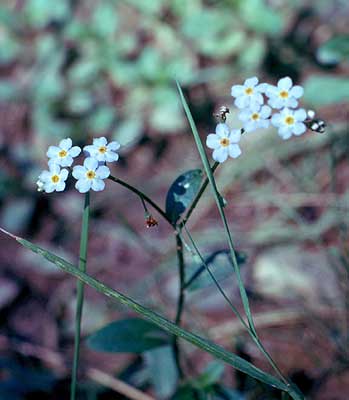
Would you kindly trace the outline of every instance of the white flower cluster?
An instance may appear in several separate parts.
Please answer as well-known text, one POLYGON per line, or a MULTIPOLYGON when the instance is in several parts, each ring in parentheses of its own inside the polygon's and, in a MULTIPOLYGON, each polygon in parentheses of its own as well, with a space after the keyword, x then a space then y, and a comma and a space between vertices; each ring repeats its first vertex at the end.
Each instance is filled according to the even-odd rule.
POLYGON ((278 129, 278 134, 284 139, 288 139, 293 135, 297 136, 303 134, 306 130, 306 126, 304 122, 308 117, 304 109, 296 109, 299 100, 305 92, 301 86, 293 86, 291 78, 287 77, 280 79, 276 86, 265 83, 259 83, 258 77, 253 77, 245 80, 244 85, 234 85, 231 89, 231 95, 235 98, 234 102, 235 106, 241 110, 238 117, 243 123, 243 128, 240 130, 232 130, 230 133, 228 127, 224 122, 217 125, 215 134, 209 134, 206 143, 209 148, 213 149, 213 159, 218 162, 224 162, 229 156, 233 158, 238 157, 241 153, 238 143, 243 132, 251 132, 257 129, 266 128, 271 124, 278 129), (272 115, 272 109, 278 110, 272 115))
POLYGON ((72 140, 69 138, 61 140, 58 146, 51 146, 48 148, 47 155, 49 159, 48 164, 48 170, 43 171, 39 176, 37 181, 38 191, 45 191, 46 193, 59 192, 64 190, 66 186, 66 181, 71 169, 72 175, 77 181, 74 187, 81 193, 85 193, 90 190, 99 191, 103 190, 105 186, 104 180, 110 175, 110 169, 104 164, 107 162, 114 162, 118 160, 119 156, 116 152, 120 147, 119 143, 115 141, 108 143, 106 137, 101 137, 93 139, 93 144, 85 146, 83 150, 86 157, 82 165, 78 165, 71 168, 75 157, 79 156, 81 152, 81 148, 77 146, 72 146, 72 140))

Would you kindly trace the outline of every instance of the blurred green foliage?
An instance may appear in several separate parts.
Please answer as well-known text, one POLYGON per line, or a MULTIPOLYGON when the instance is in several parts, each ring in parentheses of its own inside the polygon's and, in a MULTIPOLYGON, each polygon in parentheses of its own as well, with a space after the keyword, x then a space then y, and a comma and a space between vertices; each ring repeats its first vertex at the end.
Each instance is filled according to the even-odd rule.
MULTIPOLYGON (((29 105, 32 130, 42 137, 53 137, 57 140, 68 135, 76 139, 82 138, 87 134, 101 135, 108 134, 125 144, 133 142, 144 132, 151 135, 177 132, 185 126, 177 94, 173 85, 174 79, 179 79, 184 86, 204 82, 227 81, 224 96, 228 95, 232 77, 254 73, 260 67, 268 52, 269 41, 281 38, 286 28, 289 14, 302 7, 302 3, 296 0, 274 4, 261 0, 228 0, 223 2, 198 0, 156 0, 149 1, 127 0, 80 1, 66 0, 51 2, 44 0, 25 0, 21 6, 11 0, 4 0, 0 6, 0 68, 13 67, 10 74, 0 74, 0 101, 20 101, 29 105)), ((339 35, 325 44, 318 52, 319 59, 325 62, 338 62, 347 59, 347 44, 344 36, 339 35)), ((327 5, 319 3, 319 10, 327 5)))

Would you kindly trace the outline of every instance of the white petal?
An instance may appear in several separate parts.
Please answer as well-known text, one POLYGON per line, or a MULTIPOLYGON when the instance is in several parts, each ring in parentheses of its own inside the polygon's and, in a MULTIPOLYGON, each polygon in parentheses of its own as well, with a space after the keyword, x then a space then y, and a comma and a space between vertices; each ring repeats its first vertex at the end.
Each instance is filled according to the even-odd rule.
POLYGON ((51 174, 55 174, 59 175, 60 173, 60 167, 57 163, 53 163, 51 164, 50 165, 50 170, 51 174))
POLYGON ((72 146, 72 140, 70 138, 66 138, 66 139, 61 140, 59 144, 59 147, 62 149, 67 150, 65 151, 69 150, 72 146))
POLYGON ((259 127, 264 129, 269 127, 270 121, 271 120, 265 119, 261 119, 258 123, 258 127, 259 127))
POLYGON ((260 117, 264 119, 268 118, 271 114, 271 108, 268 106, 263 106, 260 111, 260 117))
POLYGON ((106 178, 110 175, 110 171, 108 167, 106 166, 101 166, 97 168, 96 172, 96 176, 101 179, 105 179, 106 178))
POLYGON ((237 129, 233 130, 232 130, 229 135, 229 140, 233 143, 238 143, 240 141, 241 137, 241 130, 237 129))
POLYGON ((283 139, 287 139, 291 137, 292 135, 292 130, 288 127, 281 127, 279 130, 279 134, 283 139))
POLYGON ((225 146, 225 148, 219 148, 214 150, 212 156, 214 160, 221 163, 225 161, 227 159, 228 155, 228 150, 225 146))
POLYGON ((235 99, 234 103, 236 106, 237 107, 241 109, 247 107, 249 103, 249 98, 247 96, 243 95, 235 99))
POLYGON ((206 145, 208 148, 215 149, 219 147, 220 145, 220 143, 218 135, 214 134, 209 134, 207 137, 206 141, 206 145))
POLYGON ((236 85, 232 86, 231 90, 231 94, 233 97, 237 97, 241 96, 244 92, 244 86, 240 85, 236 85))
POLYGON ((84 146, 83 151, 87 153, 88 155, 93 156, 98 153, 98 147, 93 145, 86 145, 88 146, 84 146))
POLYGON ((289 90, 292 86, 292 81, 290 77, 286 77, 284 78, 283 78, 278 81, 278 85, 277 85, 279 89, 285 90, 289 90))
POLYGON ((256 93, 253 97, 253 102, 255 102, 259 104, 263 104, 264 103, 264 99, 262 94, 260 93, 256 93))
POLYGON ((241 155, 241 151, 240 147, 236 144, 234 144, 229 146, 229 153, 230 157, 235 158, 239 157, 241 155))
POLYGON ((67 169, 62 169, 60 173, 60 177, 61 181, 65 181, 67 179, 68 175, 68 173, 69 173, 67 169))
POLYGON ((60 183, 59 181, 55 188, 56 191, 59 192, 64 191, 64 190, 66 186, 65 182, 64 181, 60 181, 60 183))
POLYGON ((40 174, 39 179, 44 182, 50 180, 51 176, 51 172, 47 171, 44 171, 40 174))
POLYGON ((267 93, 268 90, 270 85, 266 83, 262 83, 258 85, 255 89, 259 92, 263 93, 267 93))
POLYGON ((92 182, 92 189, 95 191, 101 191, 105 188, 105 184, 103 180, 101 179, 93 179, 92 182))
POLYGON ((93 145, 98 146, 96 147, 105 146, 107 145, 107 139, 104 137, 99 137, 101 138, 97 138, 93 139, 93 145))
POLYGON ((304 89, 300 86, 294 86, 290 91, 290 95, 296 98, 298 98, 302 97, 304 93, 304 89))
POLYGON ((73 157, 77 157, 81 152, 81 148, 77 146, 73 146, 75 147, 72 147, 69 151, 70 156, 73 157))
POLYGON ((52 193, 55 189, 55 185, 50 182, 51 183, 47 183, 43 186, 45 187, 43 188, 46 193, 52 193))
POLYGON ((220 137, 228 137, 229 133, 229 128, 227 124, 223 123, 218 123, 216 127, 216 134, 220 137))
POLYGON ((258 78, 256 77, 251 77, 253 78, 249 78, 245 80, 244 85, 247 87, 253 87, 257 85, 258 83, 258 78))
POLYGON ((271 107, 277 109, 283 109, 281 108, 285 107, 285 102, 282 98, 278 97, 276 97, 274 98, 269 100, 269 102, 268 102, 271 107))
POLYGON ((120 144, 116 141, 112 141, 114 142, 110 142, 107 146, 107 149, 110 150, 115 151, 119 149, 120 148, 120 144))
POLYGON ((73 158, 69 155, 68 155, 65 157, 60 159, 59 162, 59 163, 62 167, 66 167, 71 166, 73 162, 73 158))
POLYGON ((274 127, 279 127, 281 125, 282 115, 279 113, 273 115, 271 121, 272 125, 276 126, 274 127))
POLYGON ((75 179, 80 179, 84 177, 85 177, 86 173, 87 173, 87 169, 83 166, 79 165, 74 167, 73 170, 72 174, 75 179))
POLYGON ((247 132, 251 132, 255 130, 256 128, 256 123, 254 121, 251 121, 247 122, 244 126, 244 130, 247 132))
POLYGON ((243 111, 238 114, 238 118, 242 121, 246 121, 250 119, 251 113, 251 111, 247 109, 244 109, 243 111))
POLYGON ((301 123, 302 122, 297 122, 293 127, 293 133, 298 136, 299 135, 303 134, 306 130, 306 128, 305 124, 301 123))
POLYGON ((50 146, 48 149, 47 154, 46 152, 47 157, 52 158, 54 158, 58 156, 58 152, 59 153, 61 149, 59 147, 55 146, 50 146))
POLYGON ((270 85, 268 85, 266 89, 266 95, 269 97, 274 97, 278 95, 279 90, 276 86, 270 85))
POLYGON ((287 100, 286 98, 285 104, 287 107, 292 108, 296 108, 298 106, 298 102, 295 98, 291 97, 290 96, 287 100))
POLYGON ((89 157, 90 158, 86 158, 84 162, 84 167, 88 169, 89 170, 96 170, 98 166, 98 162, 95 158, 89 157))
POLYGON ((306 113, 304 109, 300 109, 295 111, 294 116, 297 121, 304 121, 306 118, 306 113))
POLYGON ((91 187, 91 180, 87 179, 80 179, 76 182, 75 187, 80 193, 85 193, 89 191, 91 187))
POLYGON ((107 151, 105 154, 105 161, 109 162, 113 162, 118 160, 119 159, 119 155, 116 153, 112 151, 107 151))

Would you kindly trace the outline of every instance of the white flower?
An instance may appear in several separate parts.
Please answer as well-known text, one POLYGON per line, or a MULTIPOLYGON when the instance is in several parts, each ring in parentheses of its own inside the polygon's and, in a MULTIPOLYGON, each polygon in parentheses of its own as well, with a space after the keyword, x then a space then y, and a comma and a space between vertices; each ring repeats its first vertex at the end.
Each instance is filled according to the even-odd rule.
POLYGON ((112 162, 118 160, 119 156, 116 152, 120 147, 120 144, 116 141, 110 142, 108 145, 107 138, 103 137, 93 139, 93 144, 84 147, 84 151, 86 151, 89 155, 89 156, 94 158, 101 162, 112 162))
POLYGON ((253 77, 245 80, 244 85, 236 85, 232 86, 231 91, 231 95, 236 98, 234 104, 240 109, 257 105, 263 105, 264 101, 262 93, 265 92, 266 84, 258 84, 258 77, 253 77))
POLYGON ((73 177, 77 179, 75 186, 77 190, 81 193, 86 193, 91 189, 95 191, 102 191, 105 186, 103 179, 105 179, 110 175, 110 171, 108 167, 104 166, 99 166, 97 159, 90 157, 85 159, 83 166, 75 166, 72 173, 73 177))
POLYGON ((241 136, 241 130, 234 130, 230 131, 228 126, 224 123, 219 123, 216 127, 216 134, 209 134, 206 141, 206 144, 209 148, 214 149, 212 157, 216 161, 221 163, 225 161, 229 156, 233 158, 237 158, 241 154, 241 150, 238 144, 240 140, 241 136))
POLYGON ((60 141, 59 146, 51 146, 48 148, 47 155, 50 159, 52 161, 63 167, 71 166, 73 162, 73 158, 78 156, 81 151, 80 147, 76 146, 72 147, 72 140, 69 138, 60 141))
POLYGON ((253 131, 259 128, 266 128, 269 126, 270 122, 271 108, 268 106, 261 106, 263 107, 257 106, 259 107, 255 107, 248 109, 246 109, 239 113, 239 118, 243 123, 244 130, 247 132, 253 131))
POLYGON ((68 170, 66 169, 61 170, 59 165, 55 163, 49 163, 49 171, 44 171, 39 175, 37 183, 38 187, 38 191, 44 191, 47 193, 51 193, 55 191, 60 192, 64 190, 66 185, 65 182, 68 176, 68 170))
POLYGON ((303 96, 304 90, 301 86, 292 86, 293 84, 291 78, 286 77, 279 80, 277 86, 268 85, 266 89, 266 94, 269 98, 268 104, 272 107, 277 109, 281 109, 285 107, 292 108, 296 108, 298 105, 298 99, 303 96))
POLYGON ((274 126, 278 128, 278 132, 280 136, 284 139, 290 138, 293 134, 298 136, 303 134, 306 130, 306 126, 303 122, 306 118, 306 113, 304 109, 292 110, 285 108, 279 113, 273 115, 271 121, 274 126))

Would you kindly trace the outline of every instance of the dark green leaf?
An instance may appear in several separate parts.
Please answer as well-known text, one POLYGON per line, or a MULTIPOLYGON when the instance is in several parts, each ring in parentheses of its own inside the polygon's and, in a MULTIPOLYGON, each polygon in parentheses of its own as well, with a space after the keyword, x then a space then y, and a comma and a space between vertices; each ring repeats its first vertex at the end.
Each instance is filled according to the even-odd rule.
POLYGON ((202 180, 202 171, 198 169, 194 169, 186 172, 178 177, 171 186, 168 192, 166 200, 166 212, 169 217, 173 223, 176 223, 180 217, 187 208, 191 203, 198 191, 202 180))
POLYGON ((169 341, 168 335, 162 330, 157 327, 152 323, 142 319, 132 318, 112 322, 90 336, 87 341, 87 345, 93 350, 105 352, 124 353, 140 353, 157 347, 166 345, 169 341))

